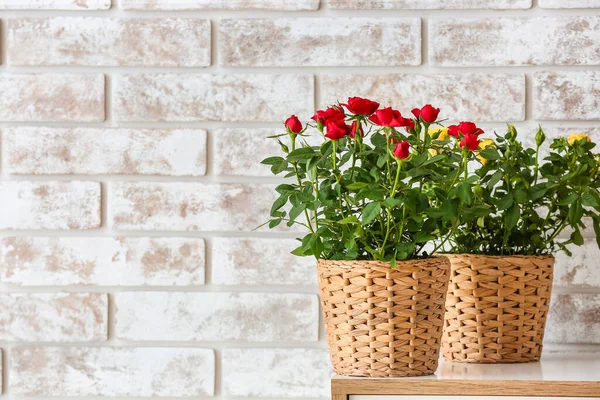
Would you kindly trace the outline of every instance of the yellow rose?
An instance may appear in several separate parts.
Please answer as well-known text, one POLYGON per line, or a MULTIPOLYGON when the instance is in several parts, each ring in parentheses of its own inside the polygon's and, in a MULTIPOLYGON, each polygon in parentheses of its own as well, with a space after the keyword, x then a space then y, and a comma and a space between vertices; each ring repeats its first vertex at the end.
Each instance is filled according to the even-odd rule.
MULTIPOLYGON (((494 141, 490 139, 486 139, 481 141, 478 147, 482 150, 490 146, 491 146, 495 145, 494 141)), ((481 163, 485 165, 487 163, 487 159, 480 155, 480 152, 477 152, 476 154, 481 163)))
POLYGON ((578 141, 584 139, 588 142, 591 142, 591 140, 589 136, 585 134, 581 133, 574 133, 570 135, 569 135, 567 139, 568 143, 572 146, 578 141))

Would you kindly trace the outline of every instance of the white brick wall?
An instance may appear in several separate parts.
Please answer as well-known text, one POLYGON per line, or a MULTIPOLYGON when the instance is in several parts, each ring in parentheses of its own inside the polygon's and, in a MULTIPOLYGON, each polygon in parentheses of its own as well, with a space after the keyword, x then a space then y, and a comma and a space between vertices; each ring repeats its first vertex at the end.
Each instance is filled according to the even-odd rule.
MULTIPOLYGON (((259 161, 279 150, 277 144, 265 137, 282 131, 282 121, 293 112, 306 120, 316 108, 349 95, 368 96, 406 112, 428 102, 443 108, 443 118, 477 120, 488 131, 503 129, 503 122, 515 122, 530 143, 538 121, 544 124, 550 137, 578 131, 600 140, 600 55, 600 0, 0 0, 0 347, 5 369, 0 397, 165 397, 274 399, 327 397, 330 366, 319 313, 314 261, 290 256, 297 234, 288 228, 252 230, 266 219, 278 182, 259 161)), ((588 228, 585 246, 557 259, 554 295, 546 337, 547 349, 600 350, 600 253, 588 228)))

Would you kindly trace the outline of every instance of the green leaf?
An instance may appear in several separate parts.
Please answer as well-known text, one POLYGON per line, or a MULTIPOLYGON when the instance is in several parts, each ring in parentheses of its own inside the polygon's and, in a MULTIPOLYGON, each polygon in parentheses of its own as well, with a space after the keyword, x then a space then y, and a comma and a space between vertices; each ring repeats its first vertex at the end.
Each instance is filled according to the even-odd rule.
POLYGON ((350 190, 358 190, 366 187, 370 184, 363 182, 354 182, 345 186, 350 190))
POLYGON ((572 241, 575 245, 580 246, 584 244, 584 240, 582 235, 579 230, 580 229, 577 229, 573 231, 570 237, 572 241))
POLYGON ((584 212, 584 210, 580 200, 577 200, 569 209, 568 213, 567 218, 568 221, 571 226, 576 226, 581 220, 583 216, 584 212))
POLYGON ((436 163, 446 158, 446 156, 441 154, 439 154, 432 157, 423 163, 421 166, 425 166, 434 163, 436 163))
POLYGON ((598 203, 598 199, 591 193, 587 193, 582 195, 581 200, 582 205, 585 206, 592 207, 596 207, 600 206, 600 203, 598 203))
POLYGON ((565 205, 569 205, 573 203, 578 199, 579 195, 580 194, 574 193, 570 193, 570 194, 563 198, 559 201, 558 205, 564 206, 565 205))
POLYGON ((513 204, 513 194, 509 193, 498 199, 496 201, 497 208, 500 210, 504 210, 510 208, 513 204))
POLYGON ((310 147, 305 147, 294 150, 287 155, 287 159, 289 162, 307 160, 311 158, 315 155, 315 151, 310 147))
POLYGON ((291 254, 298 256, 302 256, 303 257, 308 255, 310 254, 306 254, 303 249, 302 246, 300 246, 298 247, 292 251, 291 250, 291 254))
POLYGON ((472 193, 471 186, 468 184, 464 183, 459 187, 458 192, 460 198, 465 204, 470 205, 472 202, 472 193))
POLYGON ((514 199, 517 203, 522 204, 527 203, 528 201, 528 196, 527 191, 526 191, 523 189, 516 189, 514 193, 514 199))
POLYGON ((389 197, 385 199, 382 204, 386 207, 390 208, 394 208, 397 207, 402 204, 402 200, 391 197, 389 197))
POLYGON ((356 224, 360 223, 360 222, 356 216, 349 216, 337 221, 335 221, 339 224, 345 225, 350 224, 356 224))
POLYGON ((487 147, 483 150, 479 152, 480 156, 481 156, 487 160, 494 161, 500 159, 500 155, 496 149, 491 147, 487 147))
POLYGON ((434 240, 438 237, 429 233, 423 232, 421 231, 416 233, 413 239, 416 243, 424 243, 429 241, 434 240))
POLYGON ((490 179, 487 184, 487 188, 490 189, 494 187, 502 178, 502 172, 503 171, 499 170, 495 172, 490 179))
POLYGON ((368 204, 367 204, 363 211, 362 216, 362 225, 366 225, 373 221, 379 214, 381 209, 381 204, 378 202, 373 202, 368 204))
POLYGON ((322 155, 327 156, 332 153, 333 149, 333 142, 331 141, 327 141, 321 146, 320 151, 322 155))
POLYGON ((269 228, 272 229, 279 225, 280 224, 282 220, 280 219, 274 219, 269 222, 269 228))
POLYGON ((505 212, 504 217, 504 223, 506 227, 508 230, 512 230, 517 224, 520 216, 520 210, 518 204, 514 204, 505 212))
POLYGON ((546 186, 543 184, 537 184, 539 185, 532 186, 529 190, 529 198, 534 201, 544 196, 547 190, 546 186))
POLYGON ((282 172, 288 167, 288 163, 286 160, 282 159, 281 160, 281 161, 271 166, 271 170, 273 174, 278 174, 282 172))
POLYGON ((261 164, 270 165, 274 165, 280 163, 285 160, 281 157, 268 157, 261 161, 261 164))
POLYGON ((288 199, 288 195, 287 194, 283 194, 275 200, 271 208, 270 213, 271 216, 282 207, 285 205, 288 199))
POLYGON ((596 237, 596 242, 598 247, 600 248, 600 218, 596 217, 594 217, 593 220, 593 226, 596 237))

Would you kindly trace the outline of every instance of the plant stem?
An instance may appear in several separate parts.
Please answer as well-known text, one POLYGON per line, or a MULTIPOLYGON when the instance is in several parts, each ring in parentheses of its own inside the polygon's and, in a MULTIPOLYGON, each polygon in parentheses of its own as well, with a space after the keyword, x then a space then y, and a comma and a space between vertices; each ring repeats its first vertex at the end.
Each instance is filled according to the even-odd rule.
MULTIPOLYGON (((303 209, 304 213, 307 223, 307 227, 309 228, 310 232, 314 234, 315 232, 312 225, 309 215, 306 209, 306 208, 303 209)), ((302 183, 300 177, 298 173, 297 165, 297 161, 295 161, 292 163, 297 180, 299 187, 299 191, 302 187, 302 183)), ((296 138, 295 134, 291 133, 290 134, 292 147, 292 151, 294 151, 296 146, 296 138)))
MULTIPOLYGON (((387 242, 390 232, 391 211, 389 207, 387 211, 386 231, 383 243, 380 249, 380 255, 383 257, 385 249, 385 246, 387 242)), ((393 198, 395 194, 397 187, 400 173, 402 165, 402 161, 398 160, 397 170, 396 172, 394 184, 392 189, 390 193, 390 197, 393 198)), ((403 217, 400 230, 400 234, 402 234, 403 222, 404 224, 403 217)), ((404 216, 404 203, 402 208, 404 216)))

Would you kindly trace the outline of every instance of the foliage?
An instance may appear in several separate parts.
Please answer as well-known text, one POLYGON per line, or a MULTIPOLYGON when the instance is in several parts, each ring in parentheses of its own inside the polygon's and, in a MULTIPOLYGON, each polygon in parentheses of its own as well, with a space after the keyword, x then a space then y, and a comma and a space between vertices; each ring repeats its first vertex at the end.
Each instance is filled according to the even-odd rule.
POLYGON ((473 143, 479 144, 477 136, 484 132, 477 128, 468 135, 449 137, 446 130, 429 128, 438 124, 437 117, 439 110, 429 105, 413 111, 415 118, 405 118, 396 110, 389 108, 377 109, 379 104, 366 99, 350 98, 348 104, 338 105, 319 111, 313 118, 314 122, 303 127, 293 115, 286 123, 286 133, 272 137, 280 143, 282 154, 263 160, 274 174, 293 179, 276 187, 279 196, 272 205, 269 227, 273 228, 282 223, 302 225, 308 232, 293 253, 301 256, 312 255, 318 258, 362 260, 388 260, 394 265, 396 261, 425 257, 442 248, 450 235, 457 232, 463 219, 476 220, 491 213, 489 208, 474 201, 474 187, 480 178, 469 174, 466 163, 472 156, 470 148, 473 143), (324 137, 321 146, 310 146, 305 139, 307 129, 317 130, 324 137))
POLYGON ((552 254, 561 250, 570 255, 568 244, 583 245, 582 231, 585 227, 585 216, 590 217, 600 246, 600 206, 598 162, 599 154, 591 152, 595 146, 585 134, 575 134, 567 138, 553 139, 550 155, 542 161, 540 157, 540 147, 546 138, 541 126, 536 134, 536 149, 524 147, 517 139, 517 130, 509 124, 507 133, 503 136, 496 135, 496 141, 477 154, 473 154, 480 164, 476 171, 478 178, 474 188, 474 206, 489 209, 489 214, 480 216, 464 214, 462 223, 450 237, 451 251, 457 253, 473 253, 491 255, 531 255, 552 254), (561 234, 568 227, 572 232, 568 238, 563 238, 561 234))

